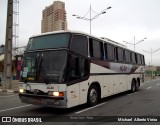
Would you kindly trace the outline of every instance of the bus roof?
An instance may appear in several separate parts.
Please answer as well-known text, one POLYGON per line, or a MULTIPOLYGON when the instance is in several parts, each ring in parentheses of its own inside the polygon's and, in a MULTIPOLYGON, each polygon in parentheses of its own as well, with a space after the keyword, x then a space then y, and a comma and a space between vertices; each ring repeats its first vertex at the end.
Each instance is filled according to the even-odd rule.
POLYGON ((84 32, 76 31, 72 31, 68 30, 64 31, 65 30, 58 30, 60 31, 56 31, 44 33, 38 35, 34 35, 30 37, 30 38, 42 36, 54 34, 65 33, 71 33, 80 34, 95 38, 107 43, 110 43, 123 48, 127 48, 128 47, 120 43, 114 41, 108 38, 102 37, 100 37, 100 38, 89 34, 84 32))

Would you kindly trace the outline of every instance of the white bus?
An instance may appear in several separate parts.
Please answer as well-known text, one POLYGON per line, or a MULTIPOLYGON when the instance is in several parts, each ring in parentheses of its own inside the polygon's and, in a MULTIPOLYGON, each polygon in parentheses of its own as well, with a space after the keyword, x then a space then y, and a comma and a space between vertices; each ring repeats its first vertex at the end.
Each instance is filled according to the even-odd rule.
POLYGON ((19 94, 20 100, 24 103, 39 105, 50 107, 61 108, 68 108, 86 103, 92 106, 97 104, 100 99, 109 96, 126 91, 130 90, 133 92, 138 91, 140 86, 144 85, 144 70, 145 60, 143 55, 132 51, 121 45, 111 40, 107 39, 98 38, 84 33, 79 32, 67 31, 60 31, 56 32, 48 33, 35 36, 30 38, 26 49, 24 53, 21 74, 21 78, 19 86, 19 94))

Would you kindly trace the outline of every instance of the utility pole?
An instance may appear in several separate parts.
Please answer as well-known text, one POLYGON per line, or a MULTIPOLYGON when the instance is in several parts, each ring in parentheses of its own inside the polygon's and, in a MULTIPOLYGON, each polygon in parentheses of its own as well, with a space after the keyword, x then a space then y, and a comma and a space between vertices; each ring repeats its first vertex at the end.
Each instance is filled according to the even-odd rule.
POLYGON ((6 34, 5 45, 5 49, 4 64, 4 91, 8 90, 6 89, 11 89, 11 85, 12 71, 12 33, 13 17, 13 0, 8 0, 7 11, 7 15, 6 30, 6 34))

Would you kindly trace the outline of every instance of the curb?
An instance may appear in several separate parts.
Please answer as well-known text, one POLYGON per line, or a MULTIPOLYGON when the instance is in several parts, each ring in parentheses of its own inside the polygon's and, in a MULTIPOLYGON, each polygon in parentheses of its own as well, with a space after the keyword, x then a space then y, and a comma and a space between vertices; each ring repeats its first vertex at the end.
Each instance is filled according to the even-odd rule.
POLYGON ((4 92, 11 93, 18 93, 18 91, 10 90, 0 89, 0 92, 4 92))

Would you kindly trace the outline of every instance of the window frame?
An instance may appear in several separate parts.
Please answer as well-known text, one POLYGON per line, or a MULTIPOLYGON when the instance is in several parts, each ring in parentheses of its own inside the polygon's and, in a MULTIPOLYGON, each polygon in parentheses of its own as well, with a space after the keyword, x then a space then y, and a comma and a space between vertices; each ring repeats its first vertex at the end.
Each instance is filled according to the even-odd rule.
POLYGON ((120 62, 124 62, 125 61, 124 58, 124 49, 120 47, 116 47, 117 51, 116 49, 117 53, 117 61, 120 62), (119 52, 120 51, 122 52, 119 52))
POLYGON ((105 50, 106 48, 105 52, 106 50, 106 57, 105 58, 110 61, 115 61, 115 46, 109 43, 106 43, 105 50), (112 50, 112 58, 109 58, 109 49, 108 51, 109 47, 108 49, 109 45, 112 50))
POLYGON ((104 45, 103 41, 98 40, 94 38, 89 38, 89 49, 90 57, 94 59, 99 59, 104 60, 105 57, 103 56, 105 56, 104 51, 104 45), (98 49, 98 54, 97 53, 95 54, 96 51, 94 51, 94 48, 96 46, 97 47, 97 45, 96 45, 94 46, 94 43, 98 44, 96 43, 100 44, 98 46, 98 48, 95 49, 98 49))
POLYGON ((132 62, 131 59, 131 52, 129 50, 125 49, 124 52, 124 59, 126 63, 130 64, 132 62), (126 54, 129 56, 127 57, 126 58, 126 54), (127 60, 127 58, 128 58, 128 59, 127 60), (127 53, 126 53, 126 52, 127 52, 127 53))
MULTIPOLYGON (((89 55, 88 51, 89 43, 88 41, 89 41, 87 36, 82 34, 72 34, 71 37, 70 44, 70 48, 69 46, 70 51, 71 51, 82 56, 86 57, 90 56, 89 55), (87 40, 86 44, 87 43, 86 49, 87 49, 85 54, 79 53, 72 49, 72 45, 73 39, 74 36, 78 36, 85 37, 87 40)), ((80 50, 82 50, 81 48, 80 50)))
POLYGON ((68 55, 67 63, 66 74, 69 74, 71 66, 70 68, 70 64, 71 60, 70 61, 71 57, 71 56, 75 56, 81 59, 84 59, 88 61, 88 70, 87 68, 88 72, 87 76, 82 77, 81 75, 80 78, 70 81, 69 80, 69 75, 66 75, 66 80, 67 78, 66 83, 67 86, 74 84, 76 84, 80 82, 84 81, 88 79, 90 75, 90 66, 91 60, 87 57, 81 56, 75 53, 71 52, 69 52, 68 55))

